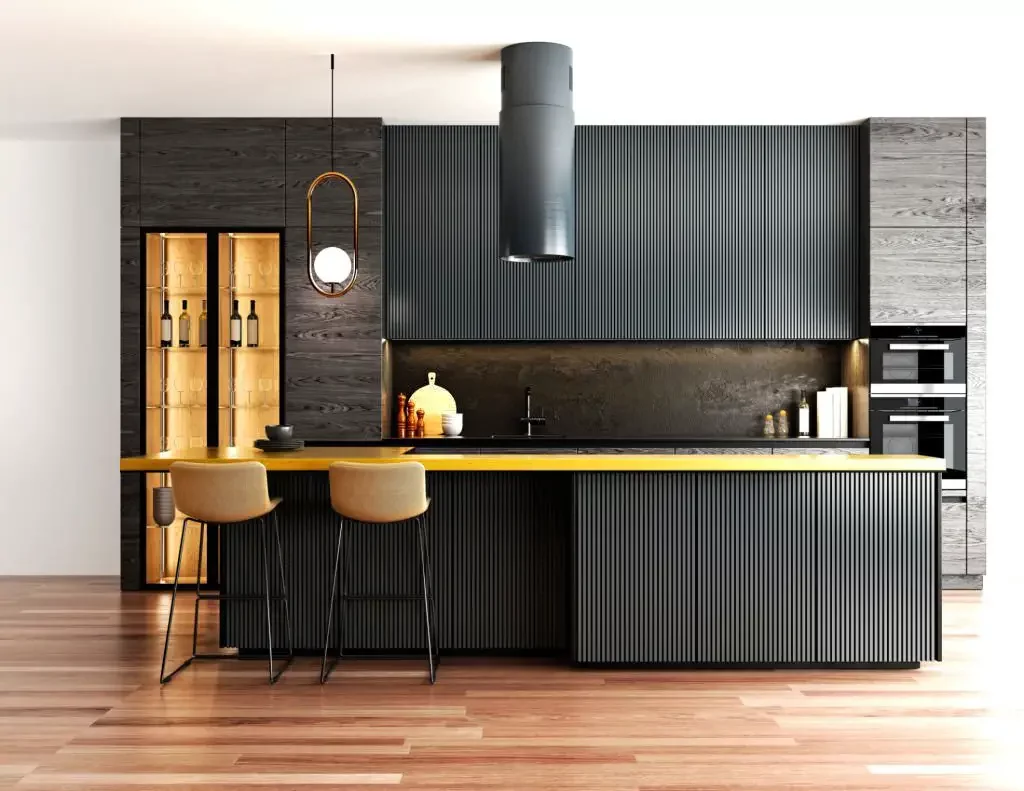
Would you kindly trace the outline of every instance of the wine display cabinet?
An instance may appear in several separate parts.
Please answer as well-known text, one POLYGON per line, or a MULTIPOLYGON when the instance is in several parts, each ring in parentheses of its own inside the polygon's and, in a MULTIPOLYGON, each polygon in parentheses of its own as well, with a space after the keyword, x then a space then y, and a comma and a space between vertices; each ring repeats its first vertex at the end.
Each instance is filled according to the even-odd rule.
MULTIPOLYGON (((145 270, 144 299, 146 319, 143 325, 146 449, 148 453, 210 447, 249 447, 264 434, 264 426, 281 422, 282 233, 262 231, 176 231, 152 230, 143 234, 145 270)), ((172 583, 181 547, 181 582, 195 582, 197 570, 203 583, 216 583, 217 535, 211 530, 201 559, 198 530, 190 529, 181 545, 182 513, 175 511, 171 519, 154 506, 154 494, 159 487, 170 487, 170 475, 146 475, 143 539, 147 586, 172 583)))

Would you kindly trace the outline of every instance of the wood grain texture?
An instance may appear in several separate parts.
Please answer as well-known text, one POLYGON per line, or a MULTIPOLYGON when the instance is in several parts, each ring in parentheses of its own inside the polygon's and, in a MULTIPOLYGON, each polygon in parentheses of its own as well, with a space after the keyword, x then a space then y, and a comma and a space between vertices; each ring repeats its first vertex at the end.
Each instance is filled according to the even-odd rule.
POLYGON ((986 433, 987 403, 986 254, 986 230, 982 227, 968 228, 969 249, 968 262, 967 361, 968 365, 967 434, 968 467, 967 540, 967 571, 971 574, 984 574, 986 569, 987 541, 987 437, 986 433))
POLYGON ((966 118, 872 118, 869 123, 870 177, 870 223, 872 228, 889 227, 963 227, 967 217, 967 190, 964 160, 967 145, 966 118))
POLYGON ((849 392, 849 437, 869 438, 870 434, 869 408, 870 370, 870 349, 868 343, 855 340, 845 345, 842 351, 841 374, 842 386, 847 387, 849 392))
POLYGON ((773 453, 784 454, 791 453, 821 455, 830 455, 869 454, 869 448, 824 447, 797 447, 799 448, 779 449, 773 449, 773 453))
MULTIPOLYGON (((1020 736, 1010 724, 1021 716, 1014 658, 990 651, 991 625, 1013 617, 1006 604, 975 591, 944 594, 945 661, 913 671, 582 671, 545 659, 445 659, 437 686, 426 686, 421 661, 356 661, 340 667, 326 687, 318 685, 316 659, 299 658, 275 688, 267 688, 264 664, 249 661, 196 664, 162 690, 156 683, 169 594, 119 593, 115 579, 0 579, 0 613, 8 639, 0 642, 0 785, 69 791, 169 787, 205 791, 260 787, 294 788, 394 783, 408 789, 567 791, 686 789, 861 791, 1016 788, 1018 777, 1006 757, 1020 752, 1020 736)), ((175 635, 185 640, 192 626, 185 608, 175 635)), ((215 605, 201 609, 207 624, 215 623, 215 605)), ((200 648, 213 648, 216 630, 209 630, 200 648)))
MULTIPOLYGON (((361 226, 380 228, 383 223, 383 160, 382 122, 380 118, 336 118, 334 125, 335 168, 353 180, 358 191, 361 208, 360 220, 361 226)), ((294 227, 306 226, 306 194, 311 181, 331 168, 331 120, 327 118, 290 118, 285 121, 286 225, 294 227)), ((314 228, 328 228, 348 223, 352 213, 351 193, 345 184, 328 183, 318 188, 313 201, 314 228)))
MULTIPOLYGON (((143 273, 141 265, 141 242, 139 228, 122 227, 120 242, 120 450, 121 456, 139 454, 145 450, 142 429, 142 316, 141 301, 143 273)), ((139 475, 122 475, 120 482, 120 500, 119 541, 122 584, 125 590, 138 590, 142 583, 142 543, 141 539, 142 489, 139 475)))
POLYGON ((962 324, 966 322, 966 248, 964 227, 958 228, 871 228, 871 272, 870 315, 872 323, 895 323, 910 324, 931 323, 962 324))
POLYGON ((979 574, 977 575, 944 575, 942 577, 942 586, 943 590, 982 590, 984 586, 984 576, 979 574))
POLYGON ((983 227, 986 222, 986 210, 987 206, 986 189, 986 118, 967 118, 967 223, 969 227, 983 227))
POLYGON ((209 225, 250 227, 259 226, 283 227, 285 223, 285 120, 278 118, 181 118, 169 119, 147 118, 142 120, 142 145, 141 220, 144 225, 171 226, 209 225))
POLYGON ((967 506, 965 502, 948 502, 944 501, 942 505, 942 574, 947 575, 962 575, 967 573, 967 522, 966 518, 967 506))
MULTIPOLYGON (((382 327, 381 231, 370 226, 362 231, 357 282, 349 293, 339 298, 328 298, 315 291, 308 282, 305 229, 294 228, 286 230, 285 249, 285 375, 284 390, 286 418, 300 438, 358 438, 375 439, 381 437, 381 343, 382 327)), ((351 226, 327 229, 343 239, 351 238, 351 226)))
POLYGON ((140 159, 141 125, 139 119, 122 118, 120 126, 121 214, 121 227, 139 227, 141 219, 140 186, 140 159))

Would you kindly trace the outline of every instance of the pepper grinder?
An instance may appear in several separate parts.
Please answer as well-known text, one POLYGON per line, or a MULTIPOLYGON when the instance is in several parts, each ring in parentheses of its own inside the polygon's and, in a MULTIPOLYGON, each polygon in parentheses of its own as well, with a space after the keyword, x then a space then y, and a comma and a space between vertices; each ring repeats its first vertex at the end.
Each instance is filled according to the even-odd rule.
POLYGON ((397 412, 397 438, 405 438, 406 432, 406 406, 407 396, 403 393, 399 393, 397 400, 398 409, 397 412))
POLYGON ((416 426, 416 437, 425 437, 425 410, 421 409, 417 409, 416 412, 417 419, 416 426))

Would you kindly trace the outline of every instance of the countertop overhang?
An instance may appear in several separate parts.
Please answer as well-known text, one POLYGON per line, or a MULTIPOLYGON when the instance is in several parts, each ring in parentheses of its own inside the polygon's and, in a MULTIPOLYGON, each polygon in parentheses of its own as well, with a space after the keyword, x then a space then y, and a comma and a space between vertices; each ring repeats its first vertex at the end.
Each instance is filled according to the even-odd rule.
POLYGON ((722 454, 678 455, 611 453, 564 454, 554 453, 532 454, 528 453, 414 454, 411 447, 341 446, 337 447, 313 447, 294 452, 264 453, 254 448, 191 449, 120 458, 120 472, 167 472, 174 461, 193 461, 213 463, 228 463, 240 461, 259 461, 271 472, 307 472, 326 471, 331 463, 339 461, 390 463, 413 460, 422 463, 428 471, 443 472, 611 472, 634 471, 666 472, 709 471, 848 472, 942 472, 945 468, 945 460, 921 455, 850 454, 818 455, 793 453, 764 455, 722 454))

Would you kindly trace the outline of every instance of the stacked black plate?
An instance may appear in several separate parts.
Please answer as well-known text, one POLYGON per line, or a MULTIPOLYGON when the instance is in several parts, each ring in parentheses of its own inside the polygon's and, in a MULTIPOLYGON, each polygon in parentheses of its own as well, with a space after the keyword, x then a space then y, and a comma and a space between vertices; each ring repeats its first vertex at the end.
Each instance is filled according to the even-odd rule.
POLYGON ((254 444, 256 448, 264 452, 282 452, 299 450, 304 447, 304 441, 296 439, 275 441, 267 439, 257 439, 254 444))

